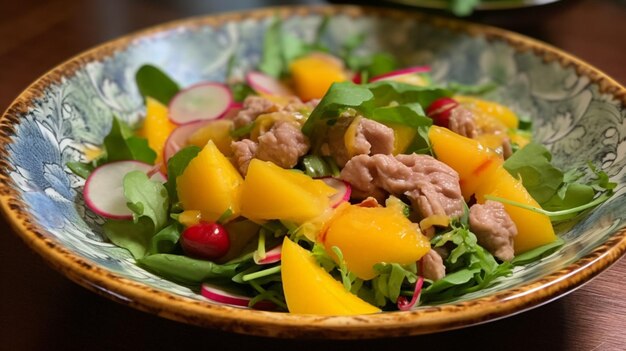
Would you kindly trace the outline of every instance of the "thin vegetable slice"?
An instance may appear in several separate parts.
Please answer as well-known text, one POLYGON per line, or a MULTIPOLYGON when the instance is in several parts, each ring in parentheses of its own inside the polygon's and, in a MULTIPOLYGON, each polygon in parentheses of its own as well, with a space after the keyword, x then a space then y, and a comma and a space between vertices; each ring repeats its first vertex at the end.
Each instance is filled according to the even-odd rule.
POLYGON ((180 125, 200 121, 213 120, 221 117, 226 113, 233 102, 233 97, 229 87, 221 83, 211 82, 207 82, 194 85, 181 91, 173 97, 169 105, 169 117, 172 122, 180 125))
POLYGON ((250 71, 246 76, 246 80, 249 86, 257 92, 262 94, 284 96, 294 95, 286 86, 276 79, 270 76, 260 72, 254 71, 250 71))
POLYGON ((187 146, 187 141, 190 136, 209 122, 207 121, 199 121, 192 123, 182 125, 174 129, 166 141, 163 151, 163 156, 165 163, 180 150, 186 146, 187 146))
POLYGON ((329 186, 338 191, 330 197, 330 203, 333 209, 335 208, 341 204, 341 203, 349 201, 351 193, 351 184, 341 179, 330 177, 319 178, 329 186))
MULTIPOLYGON (((252 298, 250 297, 226 291, 219 287, 218 286, 206 283, 203 283, 201 287, 201 292, 202 296, 212 301, 220 303, 227 304, 244 307, 248 307, 252 298)), ((272 303, 268 301, 260 301, 254 305, 255 308, 260 309, 270 310, 275 308, 276 306, 272 303)))
POLYGON ((132 212, 127 206, 127 200, 124 194, 123 184, 124 176, 131 171, 142 171, 149 175, 153 180, 165 183, 167 179, 155 166, 145 163, 137 161, 128 160, 126 161, 119 161, 105 164, 95 169, 86 180, 84 191, 84 196, 86 204, 92 211, 104 217, 112 219, 132 219, 132 212))
POLYGON ((430 66, 413 66, 415 67, 410 67, 402 69, 397 70, 383 74, 377 76, 370 79, 370 82, 374 82, 382 80, 397 78, 401 76, 430 72, 431 70, 430 66))

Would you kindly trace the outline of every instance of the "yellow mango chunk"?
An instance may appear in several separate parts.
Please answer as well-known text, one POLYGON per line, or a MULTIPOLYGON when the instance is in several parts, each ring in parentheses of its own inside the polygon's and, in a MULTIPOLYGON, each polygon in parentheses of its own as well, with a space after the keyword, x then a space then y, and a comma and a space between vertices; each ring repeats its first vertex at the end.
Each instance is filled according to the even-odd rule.
POLYGON ((241 197, 241 215, 256 221, 276 219, 292 221, 299 224, 317 217, 329 208, 329 201, 328 196, 334 194, 335 190, 328 186, 320 180, 315 180, 301 173, 281 168, 270 162, 253 159, 250 163, 246 177, 243 183, 241 197))
POLYGON ((163 151, 166 140, 171 133, 177 126, 169 120, 167 107, 151 97, 146 97, 146 115, 141 128, 138 133, 141 136, 147 139, 149 147, 155 151, 157 155, 155 162, 155 164, 163 164, 165 160, 163 160, 163 151))
POLYGON ((347 77, 344 71, 341 61, 329 55, 319 53, 316 53, 294 60, 289 67, 295 90, 298 96, 304 101, 323 97, 332 83, 346 81, 347 77))
POLYGON ((239 173, 230 162, 219 150, 210 139, 200 153, 193 159, 189 163, 182 175, 177 178, 177 193, 184 209, 201 211, 201 218, 206 221, 215 221, 229 208, 233 213, 232 219, 240 213, 240 193, 243 180, 239 173))
POLYGON ((443 162, 452 168, 459 174, 462 193, 466 201, 470 198, 484 178, 493 172, 497 167, 503 163, 502 159, 496 152, 480 143, 476 140, 464 137, 449 130, 449 129, 437 126, 431 126, 429 133, 429 138, 437 159, 443 162))
POLYGON ((207 124, 192 134, 187 140, 188 145, 194 145, 200 147, 204 147, 210 139, 222 153, 226 156, 232 155, 231 143, 233 140, 230 133, 234 128, 234 121, 231 119, 221 119, 208 122, 207 124))
MULTIPOLYGON (((518 234, 514 239, 514 244, 515 254, 519 254, 537 247, 553 242, 556 238, 552 224, 548 216, 515 206, 507 204, 504 204, 505 209, 517 227, 518 234)), ((486 177, 476 193, 476 199, 478 203, 482 203, 486 202, 485 195, 490 195, 506 199, 534 207, 540 208, 540 206, 531 196, 523 186, 522 182, 516 179, 500 166, 487 179, 486 177)))
POLYGON ((393 155, 397 155, 405 152, 414 139, 417 133, 417 129, 415 128, 404 125, 391 123, 387 123, 386 126, 390 127, 394 132, 394 144, 393 155))
POLYGON ((417 261, 430 250, 429 240, 421 233, 417 225, 408 220, 399 208, 371 207, 362 207, 345 203, 338 208, 335 214, 318 237, 319 242, 323 243, 327 251, 336 260, 338 260, 331 247, 336 246, 341 250, 348 269, 361 279, 368 280, 375 277, 376 273, 373 267, 376 263, 385 262, 390 263, 409 264, 417 261))
POLYGON ((519 125, 519 120, 516 114, 506 106, 493 102, 472 97, 462 96, 456 96, 453 98, 466 108, 473 112, 476 120, 477 126, 483 130, 491 132, 495 129, 502 130, 498 125, 503 125, 505 129, 517 129, 519 125))
POLYGON ((300 314, 333 315, 354 315, 381 312, 378 308, 369 304, 346 290, 341 283, 336 280, 322 268, 317 263, 311 253, 285 237, 282 248, 281 259, 281 274, 284 293, 289 312, 300 314))

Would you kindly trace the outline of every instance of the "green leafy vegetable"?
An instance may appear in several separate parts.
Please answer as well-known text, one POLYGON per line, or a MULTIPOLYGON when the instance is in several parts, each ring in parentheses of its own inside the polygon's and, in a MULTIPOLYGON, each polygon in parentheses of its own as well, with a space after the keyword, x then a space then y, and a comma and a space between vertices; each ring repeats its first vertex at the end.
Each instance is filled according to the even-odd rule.
POLYGON ((142 96, 147 97, 151 97, 157 100, 167 106, 171 98, 181 89, 175 81, 174 81, 166 74, 158 68, 152 65, 142 65, 136 73, 135 78, 137 86, 142 96))
POLYGON ((229 85, 230 89, 232 93, 233 99, 236 102, 242 102, 250 95, 255 95, 255 91, 247 84, 242 82, 237 82, 229 85))
POLYGON ((182 225, 176 223, 172 223, 161 230, 154 235, 150 240, 150 244, 148 254, 165 253, 171 253, 175 248, 178 242, 183 229, 182 225))
POLYGON ((168 220, 169 200, 167 191, 161 183, 150 180, 146 174, 140 171, 133 171, 126 174, 124 178, 124 194, 127 200, 127 205, 132 212, 134 221, 138 222, 140 218, 146 217, 152 221, 153 225, 153 232, 161 230, 166 224, 168 220))
POLYGON ((553 197, 563 182, 563 173, 551 164, 552 155, 544 146, 534 143, 529 144, 509 157, 505 162, 503 166, 508 172, 516 178, 521 178, 525 188, 538 203, 542 204, 553 197))
POLYGON ((156 254, 147 256, 138 260, 138 264, 154 273, 173 281, 188 284, 198 284, 206 280, 213 278, 230 278, 234 276, 241 263, 228 263, 221 265, 213 262, 191 258, 186 256, 169 254, 156 254))
POLYGON ((312 154, 304 156, 301 161, 301 167, 305 174, 313 178, 318 178, 332 176, 336 177, 339 176, 340 171, 338 167, 332 158, 328 157, 324 157, 317 155, 312 154))
POLYGON ((564 173, 551 164, 551 153, 544 147, 535 143, 531 143, 516 152, 504 163, 505 169, 516 178, 521 178, 523 184, 530 194, 543 208, 540 209, 510 201, 506 203, 525 208, 550 216, 552 221, 560 221, 572 218, 582 211, 597 205, 610 197, 615 184, 609 180, 608 175, 590 163, 585 171, 574 169, 564 173), (584 183, 580 182, 590 171, 594 178, 584 183))
POLYGON ((261 61, 258 66, 260 70, 270 76, 278 78, 282 73, 284 65, 284 61, 282 52, 281 27, 281 19, 277 16, 276 16, 265 32, 263 43, 263 48, 261 61))
POLYGON ((391 302, 396 303, 402 289, 403 284, 405 281, 410 284, 415 284, 417 277, 416 273, 417 269, 415 264, 409 265, 402 265, 395 263, 379 263, 374 266, 375 271, 380 274, 371 282, 374 289, 376 304, 381 307, 385 305, 388 298, 391 302))
POLYGON ((149 164, 153 164, 157 154, 149 147, 146 139, 135 137, 129 127, 114 116, 111 129, 108 135, 104 139, 103 144, 106 157, 106 162, 111 162, 125 160, 135 160, 144 162, 149 164))
POLYGON ((167 165, 168 175, 168 179, 165 185, 170 200, 173 204, 178 201, 177 188, 177 177, 182 174, 192 159, 196 157, 201 150, 198 146, 189 146, 182 149, 169 159, 167 165))
POLYGON ((560 249, 564 244, 564 239, 559 238, 553 242, 536 248, 516 256, 511 262, 511 264, 516 265, 525 265, 532 262, 537 261, 541 259, 550 255, 560 249))
POLYGON ((115 245, 127 249, 131 253, 136 260, 140 259, 145 256, 148 251, 151 239, 154 234, 154 226, 151 220, 146 217, 141 217, 137 222, 120 220, 107 220, 103 226, 105 236, 115 245))
POLYGON ((80 177, 84 179, 87 179, 91 173, 95 168, 93 162, 85 163, 77 161, 75 162, 68 162, 66 165, 73 173, 80 177))

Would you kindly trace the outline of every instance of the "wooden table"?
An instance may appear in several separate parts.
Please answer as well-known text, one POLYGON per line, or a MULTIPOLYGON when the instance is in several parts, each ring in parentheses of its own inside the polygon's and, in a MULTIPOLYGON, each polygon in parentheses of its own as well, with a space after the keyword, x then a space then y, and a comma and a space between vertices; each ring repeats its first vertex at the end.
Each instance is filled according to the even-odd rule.
MULTIPOLYGON (((391 348, 395 350, 472 349, 478 345, 487 349, 534 350, 626 350, 626 258, 622 260, 585 286, 563 298, 541 307, 503 320, 460 330, 425 336, 383 340, 341 342, 277 340, 237 335, 194 327, 156 317, 112 302, 80 287, 51 269, 36 255, 29 250, 2 219, 0 223, 0 350, 60 349, 127 350, 201 347, 216 350, 239 349, 313 349, 317 350, 352 349, 362 350, 391 348)), ((91 1, 65 0, 38 1, 34 0, 0 1, 0 108, 4 109, 20 91, 41 74, 67 58, 103 41, 150 25, 187 16, 244 8, 287 3, 287 1, 259 1, 95 0, 91 1)), ((626 83, 626 2, 617 0, 566 0, 561 4, 542 9, 477 15, 472 20, 503 26, 545 41, 574 54, 603 70, 622 84, 626 83)), ((309 4, 322 1, 301 1, 309 4)))

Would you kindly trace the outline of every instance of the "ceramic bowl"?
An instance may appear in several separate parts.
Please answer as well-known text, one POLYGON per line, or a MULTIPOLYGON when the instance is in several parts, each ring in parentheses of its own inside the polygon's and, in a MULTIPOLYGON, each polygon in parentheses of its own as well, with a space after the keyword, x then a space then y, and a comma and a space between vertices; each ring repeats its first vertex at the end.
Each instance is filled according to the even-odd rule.
POLYGON ((497 319, 535 307, 575 289, 608 267, 626 251, 626 231, 622 229, 626 216, 626 90, 605 74, 570 55, 531 39, 499 29, 421 15, 416 13, 354 7, 332 6, 267 9, 196 18, 165 24, 103 44, 69 60, 44 75, 21 94, 6 111, 0 121, 0 196, 3 212, 20 237, 55 268, 80 285, 125 305, 179 321, 236 332, 276 337, 367 338, 420 334, 462 327, 497 319), (134 83, 134 73, 142 64, 151 63, 162 68, 184 86, 207 80, 223 80, 228 60, 234 51, 238 58, 235 72, 241 73, 259 62, 263 33, 276 13, 283 17, 287 30, 310 39, 324 15, 330 18, 324 41, 335 50, 347 38, 358 33, 368 34, 362 52, 386 51, 396 54, 405 65, 430 64, 436 81, 453 81, 469 84, 491 81, 501 84, 489 97, 512 107, 518 114, 532 118, 535 139, 550 148, 558 165, 570 167, 594 161, 618 184, 614 197, 572 225, 556 228, 566 244, 559 253, 525 267, 517 268, 513 276, 492 287, 447 304, 404 312, 393 312, 351 317, 325 317, 249 310, 212 303, 187 288, 157 277, 135 265, 130 253, 103 240, 101 226, 103 219, 86 209, 81 193, 85 181, 73 175, 64 164, 84 157, 85 145, 100 144, 110 127, 112 114, 131 122, 143 115, 143 102, 134 83))

